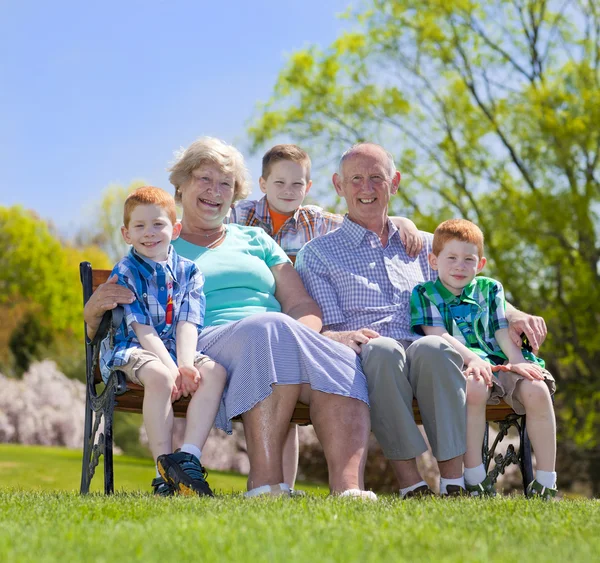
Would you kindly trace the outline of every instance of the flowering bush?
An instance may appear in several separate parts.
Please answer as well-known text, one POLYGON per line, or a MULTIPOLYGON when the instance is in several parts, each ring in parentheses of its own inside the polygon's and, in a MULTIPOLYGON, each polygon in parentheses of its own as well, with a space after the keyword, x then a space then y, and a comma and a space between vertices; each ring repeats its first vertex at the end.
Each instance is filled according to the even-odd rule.
POLYGON ((73 448, 81 448, 83 443, 85 402, 85 387, 83 383, 68 378, 61 373, 52 361, 43 361, 32 364, 22 379, 13 379, 0 375, 0 441, 24 444, 57 445, 73 448))

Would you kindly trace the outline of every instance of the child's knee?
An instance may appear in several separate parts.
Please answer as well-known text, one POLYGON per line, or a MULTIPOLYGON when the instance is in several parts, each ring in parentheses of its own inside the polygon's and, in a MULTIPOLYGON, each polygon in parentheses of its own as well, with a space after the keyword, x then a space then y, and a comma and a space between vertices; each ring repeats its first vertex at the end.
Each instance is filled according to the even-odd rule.
POLYGON ((199 369, 202 378, 207 377, 217 382, 225 384, 227 376, 227 372, 223 366, 211 360, 202 364, 202 365, 199 369))
POLYGON ((518 394, 521 402, 528 411, 552 410, 552 405, 551 396, 547 384, 543 381, 520 380, 518 384, 516 391, 518 394))
POLYGON ((467 380, 466 399, 467 406, 481 407, 486 405, 489 397, 490 389, 482 378, 476 380, 473 376, 469 376, 467 380))
POLYGON ((171 392, 173 383, 173 377, 168 368, 159 361, 152 361, 145 364, 138 371, 137 375, 139 379, 143 384, 146 390, 152 390, 153 392, 166 391, 171 392))

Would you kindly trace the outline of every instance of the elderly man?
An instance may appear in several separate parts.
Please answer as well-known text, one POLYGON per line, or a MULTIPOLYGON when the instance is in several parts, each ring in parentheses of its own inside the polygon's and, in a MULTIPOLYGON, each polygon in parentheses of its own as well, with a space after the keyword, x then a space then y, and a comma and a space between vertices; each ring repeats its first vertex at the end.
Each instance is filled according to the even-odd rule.
MULTIPOLYGON (((347 201, 348 213, 340 229, 308 242, 298 255, 296 266, 308 291, 323 311, 324 334, 347 345, 360 354, 368 383, 372 428, 386 456, 391 462, 399 483, 401 495, 405 498, 432 494, 418 471, 415 458, 427 450, 412 413, 413 397, 418 402, 425 430, 441 472, 440 491, 444 496, 464 493, 462 458, 466 448, 466 381, 462 373, 462 358, 454 348, 438 336, 418 337, 411 332, 409 302, 412 289, 418 283, 436 279, 436 272, 429 267, 427 256, 431 251, 432 235, 423 232, 423 249, 417 258, 409 258, 388 215, 388 201, 398 191, 400 178, 390 154, 379 145, 363 143, 351 147, 341 158, 338 172, 332 177, 336 192, 347 201)), ((510 308, 507 312, 513 339, 520 341, 520 335, 523 331, 536 349, 546 334, 544 321, 510 308)))

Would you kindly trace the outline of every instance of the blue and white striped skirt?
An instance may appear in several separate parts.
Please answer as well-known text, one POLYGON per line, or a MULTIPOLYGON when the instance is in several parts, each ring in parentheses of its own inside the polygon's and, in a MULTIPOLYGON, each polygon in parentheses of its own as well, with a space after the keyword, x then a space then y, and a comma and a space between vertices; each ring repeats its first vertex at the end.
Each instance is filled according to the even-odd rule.
POLYGON ((224 325, 207 327, 201 332, 198 343, 198 349, 223 366, 228 372, 227 382, 215 423, 218 428, 231 432, 231 419, 249 410, 271 394, 273 384, 308 384, 314 390, 358 399, 368 404, 368 394, 366 381, 358 355, 350 348, 325 337, 288 316, 281 313, 266 313, 253 315, 245 319, 224 325))

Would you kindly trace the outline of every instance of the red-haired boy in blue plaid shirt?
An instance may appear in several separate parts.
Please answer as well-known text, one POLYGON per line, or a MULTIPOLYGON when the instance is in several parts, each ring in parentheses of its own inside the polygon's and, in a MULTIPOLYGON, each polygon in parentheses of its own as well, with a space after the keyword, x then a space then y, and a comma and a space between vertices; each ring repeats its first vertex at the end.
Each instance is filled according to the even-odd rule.
POLYGON ((206 474, 200 462, 201 451, 215 419, 226 380, 226 372, 224 368, 196 350, 199 331, 204 323, 205 299, 203 291, 204 278, 194 262, 178 256, 170 242, 180 235, 181 224, 176 221, 176 210, 173 196, 158 188, 146 186, 136 190, 127 197, 124 208, 123 238, 133 249, 113 268, 113 275, 136 296, 134 302, 124 305, 124 319, 115 336, 113 347, 107 339, 102 343, 100 365, 105 380, 113 369, 124 372, 128 380, 144 387, 143 416, 150 449, 157 464, 157 475, 152 483, 155 494, 166 496, 177 492, 190 495, 213 495, 205 478, 206 474), (187 424, 182 448, 174 453, 172 447, 173 413, 172 402, 183 396, 192 395, 187 412, 187 424))

